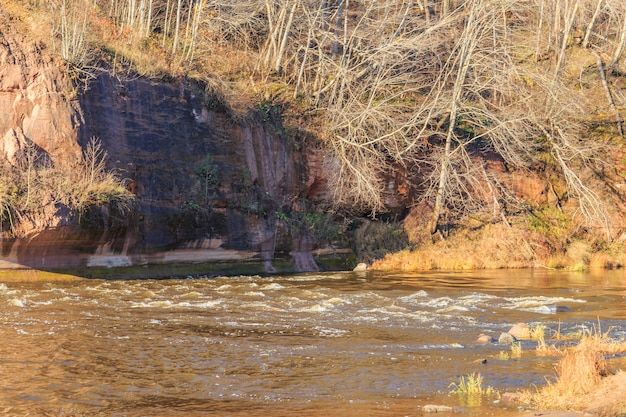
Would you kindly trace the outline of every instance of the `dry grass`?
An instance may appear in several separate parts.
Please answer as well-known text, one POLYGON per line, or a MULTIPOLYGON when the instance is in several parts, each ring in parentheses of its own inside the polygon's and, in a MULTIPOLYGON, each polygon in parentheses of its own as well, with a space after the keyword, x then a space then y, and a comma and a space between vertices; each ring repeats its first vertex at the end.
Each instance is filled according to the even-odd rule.
POLYGON ((451 236, 445 240, 440 240, 434 243, 428 241, 416 250, 406 250, 389 255, 373 264, 371 269, 386 270, 462 270, 485 269, 514 268, 525 268, 535 266, 535 255, 527 238, 527 234, 521 229, 513 228, 500 224, 488 224, 476 231, 467 230, 451 236))
MULTIPOLYGON (((402 251, 390 254, 375 262, 370 268, 377 270, 401 270, 408 271, 431 270, 462 270, 520 268, 541 268, 574 271, 584 271, 600 268, 608 269, 626 266, 626 252, 622 246, 594 249, 590 243, 574 239, 575 230, 569 231, 571 242, 564 247, 545 249, 553 246, 546 242, 546 237, 542 234, 530 231, 522 224, 509 226, 502 224, 485 224, 477 225, 467 220, 459 225, 446 239, 431 239, 425 226, 410 216, 403 222, 411 244, 417 249, 402 251)), ((538 337, 528 337, 534 339, 538 337)))
POLYGON ((540 323, 533 327, 529 327, 529 335, 528 335, 530 340, 535 340, 539 341, 545 339, 545 334, 546 326, 540 323))
POLYGON ((106 169, 106 153, 101 147, 99 141, 92 139, 79 158, 66 167, 59 165, 55 166, 42 158, 34 147, 27 148, 20 160, 21 166, 15 167, 0 160, 0 168, 4 172, 0 182, 0 224, 5 235, 22 236, 37 229, 54 226, 58 220, 57 211, 60 206, 64 206, 74 214, 82 214, 91 207, 109 205, 120 213, 126 213, 134 203, 134 196, 127 188, 124 180, 120 179, 115 173, 106 169))
POLYGON ((521 343, 517 342, 511 343, 510 351, 500 351, 496 358, 499 360, 506 361, 512 359, 518 359, 522 357, 523 350, 521 343))
MULTIPOLYGON (((565 350, 562 358, 556 366, 557 379, 541 389, 534 393, 526 392, 523 397, 524 401, 540 409, 554 409, 583 410, 588 409, 592 399, 605 384, 605 380, 612 374, 605 357, 626 351, 626 342, 617 343, 607 338, 599 332, 582 337, 578 345, 565 350)), ((602 396, 598 400, 603 400, 615 410, 626 410, 626 398, 622 388, 622 392, 610 392, 608 397, 602 396)), ((608 413, 607 415, 620 415, 608 413)))

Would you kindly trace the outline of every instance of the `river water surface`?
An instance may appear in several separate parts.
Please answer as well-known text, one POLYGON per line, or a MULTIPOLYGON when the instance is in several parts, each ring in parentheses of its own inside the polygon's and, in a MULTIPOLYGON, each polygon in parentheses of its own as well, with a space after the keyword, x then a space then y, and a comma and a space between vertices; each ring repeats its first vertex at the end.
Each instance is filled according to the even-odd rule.
MULTIPOLYGON (((520 411, 491 397, 471 402, 450 392, 450 384, 475 371, 490 385, 504 393, 546 384, 546 378, 554 375, 555 358, 536 355, 534 341, 522 342, 523 353, 520 359, 501 360, 498 353, 510 350, 508 345, 475 343, 481 332, 497 337, 516 323, 545 324, 550 332, 578 332, 599 326, 620 341, 626 337, 626 272, 566 273, 515 270, 494 272, 401 274, 363 273, 329 273, 265 277, 244 277, 117 281, 91 280, 62 283, 0 282, 0 414, 20 416, 372 416, 423 416, 421 405, 434 404, 465 407, 463 415, 513 416, 520 411)), ((611 359, 616 367, 626 368, 624 358, 611 359)))

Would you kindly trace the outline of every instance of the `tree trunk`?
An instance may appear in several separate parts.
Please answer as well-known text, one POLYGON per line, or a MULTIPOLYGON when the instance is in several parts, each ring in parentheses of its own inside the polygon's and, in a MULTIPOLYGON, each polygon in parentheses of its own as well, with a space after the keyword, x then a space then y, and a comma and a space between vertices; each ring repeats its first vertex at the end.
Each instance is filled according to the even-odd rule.
POLYGON ((176 17, 176 23, 175 28, 174 39, 172 47, 172 54, 176 53, 178 47, 179 37, 181 18, 182 0, 178 0, 177 6, 176 17))
POLYGON ((535 62, 538 62, 541 55, 541 38, 543 29, 544 11, 545 6, 544 1, 546 0, 541 0, 540 14, 539 19, 537 34, 537 38, 535 56, 535 62))
POLYGON ((277 74, 281 74, 282 70, 282 58, 284 54, 286 48, 287 42, 291 28, 295 11, 298 5, 299 1, 295 0, 293 4, 286 24, 283 33, 281 43, 276 55, 274 69, 277 74))
POLYGON ((583 48, 587 48, 589 44, 589 42, 590 36, 593 30, 594 25, 600 12, 603 1, 604 0, 598 0, 594 13, 586 29, 582 45, 583 48))
POLYGON ((564 61, 570 32, 573 26, 575 18, 579 4, 579 0, 576 0, 574 5, 573 10, 565 10, 571 12, 566 14, 566 26, 563 35, 560 52, 557 61, 555 70, 554 79, 556 80, 559 74, 564 61))
POLYGON ((619 60, 623 52, 624 48, 626 44, 626 16, 623 17, 624 20, 620 36, 620 40, 612 59, 608 66, 611 68, 615 66, 619 60))
POLYGON ((618 131, 621 137, 624 137, 624 133, 622 127, 621 116, 616 106, 608 83, 606 78, 606 74, 602 60, 599 54, 596 53, 597 63, 600 75, 610 107, 615 114, 618 131))
POLYGON ((445 200, 445 190, 448 179, 451 160, 453 150, 452 143, 455 137, 455 131, 457 124, 458 109, 464 88, 464 84, 469 66, 469 62, 472 56, 475 45, 476 37, 475 16, 476 2, 472 2, 465 30, 460 41, 461 42, 461 49, 459 59, 459 66, 453 90, 450 113, 449 125, 447 131, 444 152, 440 165, 440 171, 437 192, 429 229, 431 234, 435 234, 439 228, 439 221, 443 208, 445 200))

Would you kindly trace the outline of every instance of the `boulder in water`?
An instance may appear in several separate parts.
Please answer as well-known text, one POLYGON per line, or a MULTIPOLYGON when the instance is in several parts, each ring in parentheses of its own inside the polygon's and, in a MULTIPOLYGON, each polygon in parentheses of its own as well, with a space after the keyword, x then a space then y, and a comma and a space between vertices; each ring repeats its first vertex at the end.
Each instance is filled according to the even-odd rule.
POLYGON ((492 337, 484 334, 480 334, 477 339, 476 341, 479 343, 493 343, 496 341, 495 338, 492 337))
POLYGON ((509 333, 504 332, 499 336, 498 341, 498 343, 501 344, 511 344, 517 341, 517 339, 509 333))
POLYGON ((358 272, 365 271, 368 269, 368 265, 365 263, 360 263, 356 265, 356 266, 353 270, 353 271, 358 272))
POLYGON ((507 333, 510 335, 518 339, 530 339, 530 335, 531 331, 530 327, 525 323, 516 323, 507 333))

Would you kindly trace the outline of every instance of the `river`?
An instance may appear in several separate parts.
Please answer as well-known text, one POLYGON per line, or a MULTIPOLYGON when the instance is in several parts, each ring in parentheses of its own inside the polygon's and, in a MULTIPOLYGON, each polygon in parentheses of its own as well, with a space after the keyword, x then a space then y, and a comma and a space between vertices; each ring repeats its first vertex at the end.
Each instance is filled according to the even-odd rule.
MULTIPOLYGON (((535 342, 523 341, 521 359, 500 360, 499 353, 510 349, 505 345, 475 343, 481 332, 496 337, 517 322, 546 325, 548 335, 560 329, 562 334, 600 327, 619 340, 626 338, 626 272, 600 271, 593 273, 512 270, 463 273, 327 273, 262 277, 256 276, 157 280, 84 280, 73 282, 0 282, 0 414, 15 416, 396 416, 419 416, 425 403, 464 407, 464 415, 512 416, 520 410, 491 397, 469 404, 462 397, 450 394, 450 384, 473 372, 481 373, 486 383, 503 393, 543 385, 554 373, 555 358, 535 354, 535 342)), ((624 358, 612 359, 615 366, 626 368, 624 358)))

